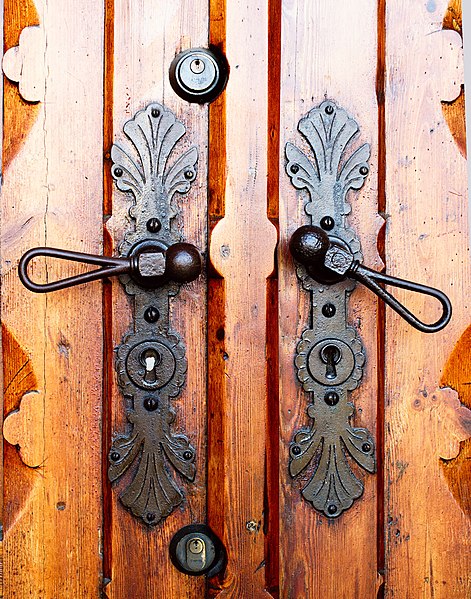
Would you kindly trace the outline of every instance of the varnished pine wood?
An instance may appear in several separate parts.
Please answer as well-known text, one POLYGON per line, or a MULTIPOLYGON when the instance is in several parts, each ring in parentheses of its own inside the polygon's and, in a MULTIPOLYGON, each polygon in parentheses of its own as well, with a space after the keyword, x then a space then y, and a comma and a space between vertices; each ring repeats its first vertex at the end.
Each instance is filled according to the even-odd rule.
MULTIPOLYGON (((108 534, 108 563, 110 581, 105 590, 110 599, 177 597, 199 598, 205 595, 205 577, 190 577, 179 572, 170 561, 168 545, 174 534, 185 525, 206 521, 206 285, 204 275, 196 281, 183 287, 171 304, 171 325, 183 337, 188 363, 187 380, 183 392, 173 403, 176 413, 174 429, 184 432, 196 448, 197 475, 194 484, 178 479, 186 499, 163 523, 149 529, 123 508, 118 497, 125 481, 113 486, 107 507, 110 511, 108 534)), ((116 0, 113 7, 114 25, 108 36, 108 60, 114 67, 107 82, 108 96, 108 114, 112 114, 113 131, 108 133, 109 143, 119 140, 123 143, 122 126, 151 101, 162 103, 175 112, 188 130, 175 151, 181 152, 193 145, 199 147, 198 176, 188 195, 174 199, 183 209, 179 220, 185 240, 196 245, 202 252, 206 252, 207 111, 207 107, 185 102, 175 94, 169 83, 168 70, 175 55, 183 49, 208 46, 208 10, 206 2, 185 0, 164 4, 156 0, 141 3, 116 0)), ((108 374, 112 395, 109 406, 110 418, 108 429, 113 435, 127 427, 124 411, 124 400, 116 384, 112 353, 131 326, 131 302, 118 282, 114 282, 110 303, 107 308, 112 338, 107 346, 109 370, 108 374)), ((127 212, 131 204, 131 196, 112 190, 112 206, 106 202, 112 216, 108 224, 115 253, 128 225, 127 212)))
MULTIPOLYGON (((37 3, 40 22, 47 32, 45 102, 32 106, 13 98, 15 90, 7 85, 5 131, 4 178, 2 194, 2 313, 4 326, 17 345, 4 355, 5 370, 22 355, 29 355, 43 414, 42 422, 34 419, 18 444, 26 443, 41 455, 40 465, 34 470, 21 461, 16 449, 6 445, 5 460, 4 565, 4 592, 6 597, 100 597, 101 496, 100 457, 101 376, 102 372, 101 296, 99 284, 58 293, 47 298, 33 295, 20 284, 16 270, 19 257, 29 246, 48 245, 96 253, 101 251, 101 158, 103 43, 102 10, 92 2, 51 1, 37 3)), ((6 3, 6 10, 12 10, 14 26, 36 24, 37 16, 31 3, 6 3)), ((66 265, 48 264, 46 275, 52 279, 67 276, 66 265)), ((44 264, 37 263, 34 267, 35 276, 46 276, 44 264)))
POLYGON ((212 264, 224 279, 225 292, 224 303, 224 370, 223 387, 219 400, 224 416, 220 438, 222 442, 220 458, 225 477, 220 482, 220 500, 224 514, 223 527, 217 529, 228 551, 228 567, 220 586, 219 597, 250 598, 267 596, 265 589, 264 491, 266 471, 265 464, 267 413, 266 326, 267 278, 273 270, 276 231, 267 218, 266 182, 267 172, 267 126, 268 88, 267 68, 268 52, 267 43, 268 3, 264 0, 248 3, 236 0, 227 3, 226 24, 226 53, 232 69, 226 92, 226 132, 225 215, 212 232, 210 248, 212 264))
MULTIPOLYGON (((450 391, 439 391, 439 384, 454 385, 463 400, 462 389, 450 367, 444 368, 458 344, 465 353, 469 350, 462 336, 469 323, 469 296, 470 278, 466 180, 466 165, 445 123, 440 102, 456 77, 456 72, 443 62, 436 50, 440 45, 440 26, 448 3, 443 0, 427 3, 397 0, 387 3, 386 112, 387 173, 386 182, 388 225, 385 248, 388 272, 441 288, 450 296, 455 314, 446 330, 431 337, 418 333, 389 311, 386 322, 386 429, 385 446, 386 464, 386 596, 399 597, 466 598, 471 594, 469 544, 470 524, 456 490, 464 470, 455 469, 453 485, 444 474, 439 456, 444 457, 444 444, 452 444, 457 452, 456 438, 463 438, 461 418, 464 413, 457 400, 450 400, 450 391)), ((399 294, 400 298, 424 318, 432 318, 436 311, 434 304, 419 296, 399 294)))
MULTIPOLYGON (((353 599, 375 597, 381 578, 378 572, 377 539, 377 477, 360 472, 365 488, 364 496, 337 519, 331 521, 316 512, 301 496, 302 481, 291 479, 288 470, 288 449, 295 431, 309 422, 306 412, 309 397, 300 389, 293 363, 297 341, 309 322, 309 296, 300 287, 288 249, 288 242, 296 228, 308 222, 303 207, 302 195, 297 193, 284 171, 284 147, 287 141, 302 143, 297 128, 299 119, 326 98, 330 98, 348 111, 360 124, 360 140, 371 144, 370 173, 362 190, 349 196, 352 210, 349 220, 361 240, 365 263, 374 268, 382 267, 377 251, 377 236, 381 220, 377 214, 378 164, 378 109, 376 95, 377 40, 377 0, 351 2, 283 1, 281 72, 280 230, 279 261, 280 381, 280 597, 292 598, 317 597, 353 599)), ((377 378, 378 359, 377 346, 377 302, 370 292, 359 285, 350 298, 349 320, 358 330, 362 338, 367 358, 362 384, 351 396, 356 405, 355 426, 365 426, 375 435, 378 391, 377 378)))

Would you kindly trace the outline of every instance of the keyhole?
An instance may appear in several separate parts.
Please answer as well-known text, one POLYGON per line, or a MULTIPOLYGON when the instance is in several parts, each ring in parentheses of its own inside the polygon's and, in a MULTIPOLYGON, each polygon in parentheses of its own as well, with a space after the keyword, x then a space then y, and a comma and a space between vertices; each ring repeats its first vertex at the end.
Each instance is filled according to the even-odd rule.
POLYGON ((336 345, 330 344, 323 347, 320 352, 320 356, 321 360, 326 366, 326 378, 330 380, 337 378, 337 373, 336 366, 340 361, 342 355, 340 349, 336 345))
POLYGON ((144 367, 145 365, 144 382, 150 384, 154 384, 157 380, 157 375, 156 371, 158 366, 162 363, 162 355, 154 349, 150 348, 144 351, 141 355, 140 360, 144 367))

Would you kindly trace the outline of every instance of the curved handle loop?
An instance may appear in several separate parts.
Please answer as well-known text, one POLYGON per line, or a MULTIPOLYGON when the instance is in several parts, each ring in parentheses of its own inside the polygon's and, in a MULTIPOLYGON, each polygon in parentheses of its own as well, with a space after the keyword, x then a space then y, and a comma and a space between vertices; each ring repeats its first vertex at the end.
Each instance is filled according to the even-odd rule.
POLYGON ((321 228, 310 225, 305 225, 297 229, 290 239, 290 250, 294 258, 307 267, 309 273, 315 280, 327 285, 341 281, 348 277, 354 278, 365 285, 392 308, 412 326, 422 332, 429 333, 437 332, 444 328, 450 320, 452 313, 452 307, 449 298, 441 291, 437 289, 377 272, 364 266, 356 260, 347 244, 330 238, 321 228), (434 323, 428 324, 421 321, 378 283, 383 283, 434 297, 439 301, 443 309, 441 317, 434 323))
POLYGON ((108 257, 64 250, 56 248, 41 247, 37 247, 27 251, 22 257, 19 263, 18 270, 19 277, 24 286, 31 291, 37 293, 43 293, 55 291, 69 287, 86 283, 111 276, 120 275, 131 271, 131 263, 130 258, 108 257), (39 256, 46 257, 51 257, 74 262, 79 262, 101 266, 101 268, 53 282, 40 284, 33 281, 28 274, 28 265, 32 259, 39 256))
POLYGON ((451 319, 452 311, 452 306, 448 297, 441 291, 435 288, 412 282, 374 271, 360 264, 351 269, 348 274, 353 278, 364 284, 394 310, 412 326, 422 332, 427 333, 432 333, 437 332, 444 328, 451 319), (443 309, 441 317, 434 323, 428 324, 421 321, 391 294, 378 284, 378 282, 415 292, 431 296, 437 299, 440 303, 443 309))

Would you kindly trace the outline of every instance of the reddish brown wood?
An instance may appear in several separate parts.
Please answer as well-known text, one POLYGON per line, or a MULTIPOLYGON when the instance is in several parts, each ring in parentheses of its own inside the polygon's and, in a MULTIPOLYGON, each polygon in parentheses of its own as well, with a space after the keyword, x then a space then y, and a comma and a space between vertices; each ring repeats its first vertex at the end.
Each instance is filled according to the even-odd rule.
POLYGON ((210 248, 212 263, 224 280, 225 288, 224 307, 225 321, 224 326, 225 376, 222 380, 224 387, 219 400, 224 416, 221 438, 223 446, 220 455, 225 476, 218 482, 221 486, 220 499, 225 516, 222 529, 217 530, 228 550, 228 567, 221 585, 220 597, 255 597, 266 596, 265 588, 264 491, 266 480, 265 458, 267 417, 266 356, 266 280, 272 271, 276 231, 267 219, 266 182, 267 172, 267 109, 268 105, 267 48, 268 3, 262 0, 249 4, 231 2, 227 4, 226 25, 226 53, 232 69, 226 92, 226 130, 225 215, 212 232, 210 248))
MULTIPOLYGON (((102 349, 100 288, 97 284, 78 290, 60 292, 47 298, 33 295, 20 284, 16 270, 19 258, 26 249, 39 245, 59 246, 95 253, 101 250, 102 191, 101 176, 103 57, 102 39, 103 29, 101 8, 90 3, 58 2, 52 0, 41 8, 40 22, 47 32, 47 47, 44 52, 46 101, 33 106, 20 101, 16 90, 7 84, 3 163, 6 167, 2 188, 2 322, 18 345, 7 344, 3 360, 6 373, 27 354, 31 360, 27 363, 36 381, 37 397, 26 396, 17 415, 11 415, 9 433, 16 417, 15 438, 25 461, 20 461, 17 450, 7 446, 5 453, 4 596, 65 597, 99 597, 101 562, 100 553, 101 531, 100 438, 102 349), (75 27, 65 27, 63 23, 74 23, 75 27)), ((6 13, 12 17, 11 26, 7 25, 7 43, 17 43, 19 28, 39 22, 36 10, 28 3, 6 3, 6 13)), ((67 276, 67 266, 52 263, 47 265, 47 275, 52 279, 67 276)), ((44 263, 33 265, 35 276, 45 275, 44 263)))
MULTIPOLYGON (((446 330, 431 337, 416 332, 389 311, 386 320, 386 435, 385 439, 386 471, 386 587, 388 596, 463 598, 471 594, 469 547, 470 523, 463 509, 460 477, 466 472, 456 467, 460 458, 445 474, 441 458, 451 459, 459 453, 459 443, 469 436, 469 412, 461 404, 463 388, 456 377, 456 356, 449 357, 459 347, 464 368, 468 362, 465 330, 469 325, 469 232, 467 218, 466 165, 445 123, 440 100, 460 93, 460 83, 454 63, 448 62, 446 51, 460 39, 438 29, 449 2, 441 1, 425 4, 399 1, 387 4, 386 119, 387 172, 386 181, 388 224, 386 243, 386 259, 389 272, 441 288, 450 296, 455 314, 446 330), (440 390, 439 384, 453 385, 461 396, 448 389, 440 390)), ((437 312, 435 304, 416 294, 397 294, 414 311, 431 320, 437 312)))
MULTIPOLYGON (((179 572, 170 561, 169 544, 172 537, 184 525, 206 521, 206 284, 203 276, 189 285, 183 286, 176 298, 171 300, 171 323, 184 339, 188 363, 187 381, 182 394, 173 402, 177 413, 174 428, 185 433, 196 448, 197 462, 197 475, 194 483, 178 481, 184 491, 185 501, 163 523, 149 529, 123 508, 118 497, 126 481, 122 480, 112 488, 108 503, 109 514, 109 538, 107 562, 111 581, 106 587, 106 596, 113 599, 128 599, 132 597, 202 597, 207 583, 203 577, 190 577, 179 572)), ((113 130, 107 142, 123 141, 122 126, 151 101, 162 103, 175 112, 187 129, 185 137, 179 142, 178 151, 194 146, 199 147, 198 177, 189 194, 175 200, 183 208, 179 220, 185 240, 195 245, 204 253, 206 249, 207 159, 207 107, 185 102, 176 95, 169 83, 168 70, 175 55, 186 48, 208 46, 208 9, 207 2, 184 0, 163 5, 158 0, 142 3, 132 3, 122 0, 114 2, 114 27, 107 37, 109 60, 113 65, 112 82, 108 81, 109 122, 112 114, 113 130)), ((110 322, 111 338, 108 347, 108 379, 112 387, 110 402, 108 431, 113 434, 126 428, 123 398, 116 384, 112 352, 132 324, 132 300, 127 298, 119 283, 115 281, 108 311, 110 322)), ((129 224, 126 218, 132 197, 112 189, 112 216, 107 225, 115 253, 129 224)), ((111 210, 109 198, 105 206, 111 210)))
MULTIPOLYGON (((320 516, 301 496, 302 481, 291 479, 288 473, 288 448, 295 431, 309 423, 306 413, 308 399, 298 383, 293 365, 296 343, 309 321, 309 296, 300 287, 288 249, 289 239, 296 228, 307 223, 302 200, 285 175, 283 156, 280 168, 280 239, 279 253, 280 325, 280 535, 281 542, 280 571, 280 596, 285 597, 374 597, 381 582, 377 552, 377 476, 359 473, 365 485, 364 496, 334 522, 320 516)), ((307 2, 283 2, 281 74, 281 149, 288 140, 297 143, 301 140, 297 130, 298 120, 326 98, 330 98, 348 111, 359 123, 361 140, 372 144, 371 170, 362 192, 351 194, 352 211, 349 221, 360 237, 366 264, 377 268, 381 266, 376 247, 380 219, 377 214, 378 162, 378 110, 376 93, 377 41, 377 1, 367 0, 353 3, 307 2)), ((355 426, 365 426, 375 435, 378 388, 377 299, 359 286, 350 299, 349 320, 360 331, 367 357, 362 384, 350 397, 356 404, 355 426)))

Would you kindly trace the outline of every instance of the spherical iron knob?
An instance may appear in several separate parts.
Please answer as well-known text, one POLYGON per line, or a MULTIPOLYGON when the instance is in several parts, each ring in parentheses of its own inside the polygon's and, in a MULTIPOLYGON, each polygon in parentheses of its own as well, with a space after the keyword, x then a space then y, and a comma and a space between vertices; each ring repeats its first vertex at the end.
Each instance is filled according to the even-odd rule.
POLYGON ((289 245, 290 251, 295 260, 308 267, 324 266, 324 262, 325 256, 330 244, 329 237, 321 228, 309 225, 305 225, 297 229, 292 236, 289 245))
POLYGON ((178 243, 170 246, 166 252, 166 261, 165 276, 170 280, 181 283, 187 283, 193 281, 201 274, 202 268, 202 261, 200 253, 196 247, 187 243, 178 243))

